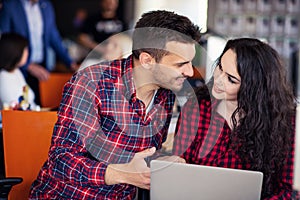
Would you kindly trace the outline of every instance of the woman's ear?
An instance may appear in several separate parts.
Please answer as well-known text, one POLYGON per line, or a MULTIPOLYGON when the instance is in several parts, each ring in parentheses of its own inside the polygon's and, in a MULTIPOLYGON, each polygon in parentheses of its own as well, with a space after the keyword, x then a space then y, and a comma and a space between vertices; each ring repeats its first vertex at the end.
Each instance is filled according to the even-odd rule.
POLYGON ((142 52, 141 54, 140 52, 139 60, 141 64, 141 66, 145 68, 146 69, 150 69, 151 67, 155 62, 154 58, 148 53, 144 52, 142 52))

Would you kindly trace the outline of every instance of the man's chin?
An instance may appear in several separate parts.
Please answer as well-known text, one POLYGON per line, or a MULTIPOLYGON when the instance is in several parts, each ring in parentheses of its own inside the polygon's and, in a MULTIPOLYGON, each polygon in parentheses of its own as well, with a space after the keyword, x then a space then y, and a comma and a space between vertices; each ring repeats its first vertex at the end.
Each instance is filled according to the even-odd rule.
POLYGON ((179 85, 181 86, 174 86, 170 89, 174 92, 179 92, 183 87, 183 85, 179 85))

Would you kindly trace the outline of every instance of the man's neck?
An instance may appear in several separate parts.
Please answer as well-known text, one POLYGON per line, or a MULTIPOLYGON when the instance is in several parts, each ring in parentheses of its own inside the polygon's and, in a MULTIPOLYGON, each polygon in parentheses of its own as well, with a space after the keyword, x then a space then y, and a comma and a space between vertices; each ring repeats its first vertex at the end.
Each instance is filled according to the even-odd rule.
POLYGON ((141 100, 145 103, 146 107, 149 104, 155 92, 155 91, 159 89, 159 87, 153 80, 152 76, 151 71, 144 68, 140 66, 140 64, 138 60, 134 60, 133 74, 134 86, 135 84, 137 98, 141 100))

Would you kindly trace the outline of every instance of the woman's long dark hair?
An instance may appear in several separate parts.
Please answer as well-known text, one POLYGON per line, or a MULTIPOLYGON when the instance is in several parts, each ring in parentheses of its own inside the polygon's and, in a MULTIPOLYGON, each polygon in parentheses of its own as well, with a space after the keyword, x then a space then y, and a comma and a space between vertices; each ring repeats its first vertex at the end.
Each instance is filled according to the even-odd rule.
MULTIPOLYGON (((286 71, 280 60, 278 53, 267 44, 252 38, 238 38, 240 39, 229 40, 217 62, 220 62, 222 55, 229 49, 233 50, 237 56, 237 69, 241 79, 241 84, 238 96, 238 105, 232 116, 233 128, 233 134, 231 135, 232 147, 237 149, 241 158, 247 163, 251 163, 251 169, 263 172, 264 176, 264 181, 262 193, 262 197, 267 197, 274 193, 279 187, 280 174, 286 161, 287 154, 291 146, 291 139, 294 135, 294 131, 293 120, 295 112, 295 98, 291 87, 286 78, 286 71)), ((197 92, 197 96, 207 94, 208 90, 207 87, 197 92)), ((212 87, 213 79, 208 83, 208 88, 212 87)))

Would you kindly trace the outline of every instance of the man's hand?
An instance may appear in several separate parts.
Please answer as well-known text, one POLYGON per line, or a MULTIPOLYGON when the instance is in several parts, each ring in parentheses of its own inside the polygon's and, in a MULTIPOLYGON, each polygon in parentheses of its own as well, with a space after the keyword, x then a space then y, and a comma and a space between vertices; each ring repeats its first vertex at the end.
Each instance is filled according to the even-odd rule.
POLYGON ((172 155, 174 156, 164 156, 157 158, 157 160, 161 160, 166 161, 180 163, 186 163, 185 159, 182 158, 178 156, 172 155))
POLYGON ((49 76, 49 72, 42 66, 34 63, 31 63, 28 67, 27 69, 30 74, 35 77, 40 81, 44 81, 48 80, 49 76))
POLYGON ((155 147, 152 147, 136 154, 130 162, 125 164, 109 164, 106 171, 105 176, 105 181, 107 185, 117 184, 122 183, 130 184, 139 187, 139 188, 150 189, 150 169, 147 165, 144 159, 145 158, 154 154, 156 150, 155 147))

